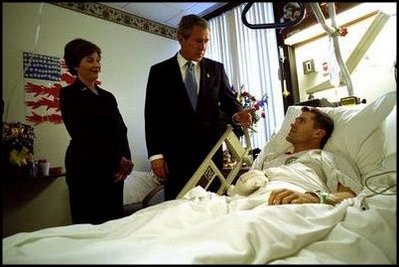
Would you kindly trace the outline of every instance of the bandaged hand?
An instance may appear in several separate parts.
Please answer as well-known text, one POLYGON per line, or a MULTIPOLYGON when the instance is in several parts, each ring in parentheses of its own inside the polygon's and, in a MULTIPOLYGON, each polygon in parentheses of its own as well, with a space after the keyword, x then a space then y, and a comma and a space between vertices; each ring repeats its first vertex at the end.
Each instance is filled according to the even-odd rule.
POLYGON ((235 185, 232 185, 228 188, 227 193, 228 196, 232 196, 237 194, 239 195, 246 196, 252 193, 261 187, 266 185, 268 181, 268 179, 265 174, 261 171, 257 170, 250 170, 239 177, 235 185))

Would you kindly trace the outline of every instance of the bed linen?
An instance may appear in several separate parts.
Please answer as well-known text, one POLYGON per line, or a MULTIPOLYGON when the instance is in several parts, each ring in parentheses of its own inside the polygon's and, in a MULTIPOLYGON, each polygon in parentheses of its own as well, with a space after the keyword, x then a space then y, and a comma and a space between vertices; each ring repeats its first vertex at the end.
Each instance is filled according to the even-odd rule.
POLYGON ((345 218, 334 226, 329 233, 320 240, 307 245, 297 252, 290 256, 271 261, 270 264, 376 264, 397 264, 396 213, 396 195, 376 195, 367 199, 367 208, 362 206, 364 204, 361 200, 367 193, 363 192, 356 198, 351 200, 347 207, 345 214, 345 218))
POLYGON ((131 174, 126 178, 124 182, 123 201, 124 205, 128 205, 134 203, 141 203, 146 196, 153 190, 161 185, 158 179, 153 175, 152 171, 137 171, 133 170, 131 174))
POLYGON ((265 202, 270 192, 266 185, 247 197, 236 195, 232 197, 221 196, 198 187, 191 189, 182 199, 167 201, 139 211, 130 216, 98 225, 83 224, 45 229, 30 233, 18 233, 3 240, 3 264, 178 264, 226 264, 253 263, 257 264, 278 263, 396 263, 396 196, 371 195, 365 189, 356 198, 345 200, 335 207, 323 204, 309 204, 269 206, 265 202))
POLYGON ((205 191, 199 186, 188 192, 184 199, 169 201, 141 210, 130 216, 95 226, 85 224, 45 229, 31 233, 20 233, 3 240, 3 264, 139 264, 160 263, 165 264, 236 263, 338 263, 396 263, 396 235, 396 206, 396 196, 375 196, 367 199, 368 209, 362 210, 359 199, 344 201, 335 207, 319 204, 267 206, 258 191, 248 197, 231 199, 205 191))
MULTIPOLYGON (((379 153, 384 153, 378 168, 360 169, 363 188, 356 198, 348 199, 335 206, 323 204, 308 204, 268 206, 266 201, 272 184, 285 181, 274 181, 245 197, 237 195, 232 197, 222 196, 206 191, 200 187, 193 188, 181 199, 168 201, 140 210, 130 216, 98 225, 83 224, 49 228, 29 233, 19 233, 3 239, 3 264, 200 264, 204 263, 215 264, 298 264, 326 263, 333 264, 397 264, 396 225, 396 107, 390 116, 391 120, 383 126, 388 128, 383 133, 390 137, 386 143, 373 144, 372 148, 379 153), (387 188, 392 188, 382 194, 376 194, 371 191, 381 191, 387 188), (389 174, 379 175, 388 170, 395 170, 389 174), (372 181, 367 179, 373 175, 377 175, 372 181), (379 150, 377 146, 383 146, 388 148, 379 150), (371 189, 366 186, 369 182, 371 189)), ((396 95, 388 94, 380 104, 370 103, 367 123, 379 108, 384 107, 389 112, 393 108, 388 106, 386 100, 396 95)), ((368 129, 361 143, 381 138, 370 139, 382 132, 376 131, 377 125, 368 129)), ((353 162, 362 162, 363 158, 354 155, 353 162)))
POLYGON ((290 255, 306 245, 321 239, 339 222, 343 220, 347 208, 350 203, 346 201, 335 207, 317 204, 301 205, 267 206, 259 194, 254 194, 249 197, 232 199, 206 191, 199 186, 188 192, 183 199, 168 201, 139 211, 128 217, 107 222, 97 226, 85 224, 45 229, 31 233, 20 233, 3 239, 3 264, 43 264, 78 263, 82 264, 155 263, 265 263, 271 260, 290 255))

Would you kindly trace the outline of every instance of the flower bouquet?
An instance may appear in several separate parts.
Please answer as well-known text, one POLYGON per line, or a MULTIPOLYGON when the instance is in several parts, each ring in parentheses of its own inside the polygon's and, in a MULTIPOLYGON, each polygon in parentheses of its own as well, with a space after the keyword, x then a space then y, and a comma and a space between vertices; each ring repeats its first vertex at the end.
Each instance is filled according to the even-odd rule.
MULTIPOLYGON (((256 108, 254 109, 256 110, 251 113, 252 117, 252 124, 250 128, 248 129, 252 132, 256 132, 255 128, 257 123, 260 119, 260 118, 264 118, 266 117, 266 113, 265 109, 268 102, 268 98, 267 93, 263 95, 260 100, 258 100, 252 95, 247 91, 245 89, 243 84, 240 88, 241 89, 237 90, 232 85, 232 90, 244 109, 249 108, 256 108)), ((239 137, 240 136, 244 135, 243 130, 241 127, 240 128, 236 133, 239 137)))
POLYGON ((7 176, 26 176, 29 172, 27 164, 33 161, 33 151, 35 135, 34 133, 34 129, 32 126, 24 124, 20 122, 3 122, 2 136, 1 165, 7 176))

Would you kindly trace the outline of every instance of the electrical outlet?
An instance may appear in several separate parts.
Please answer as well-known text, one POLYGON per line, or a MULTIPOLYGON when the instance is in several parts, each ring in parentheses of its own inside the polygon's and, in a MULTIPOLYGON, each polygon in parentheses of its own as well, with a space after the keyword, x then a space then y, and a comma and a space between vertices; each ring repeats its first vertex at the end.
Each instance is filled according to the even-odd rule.
POLYGON ((304 74, 306 74, 310 73, 315 72, 315 67, 314 60, 312 59, 304 61, 303 62, 303 68, 304 74))

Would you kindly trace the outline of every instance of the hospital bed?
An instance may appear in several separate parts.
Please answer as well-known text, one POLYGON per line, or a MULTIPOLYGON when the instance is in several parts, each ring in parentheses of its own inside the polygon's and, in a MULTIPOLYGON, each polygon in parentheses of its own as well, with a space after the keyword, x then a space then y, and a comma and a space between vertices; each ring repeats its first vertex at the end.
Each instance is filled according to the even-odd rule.
POLYGON ((143 208, 163 202, 165 200, 163 184, 159 182, 158 178, 155 176, 151 170, 147 171, 134 171, 124 180, 124 189, 123 196, 124 212, 125 216, 129 215, 143 208))
MULTIPOLYGON (((345 107, 321 108, 334 118, 335 129, 325 148, 344 155, 356 165, 362 178, 363 190, 354 198, 348 199, 335 206, 320 204, 307 204, 268 206, 260 188, 247 197, 221 195, 206 190, 200 186, 191 187, 180 199, 166 201, 141 209, 129 216, 97 225, 81 224, 43 229, 38 231, 19 233, 3 239, 3 264, 238 264, 242 263, 269 264, 317 264, 321 263, 338 264, 397 264, 396 225, 396 92, 386 94, 369 104, 345 107)), ((284 150, 288 144, 284 138, 292 121, 300 112, 300 106, 290 106, 279 130, 266 145, 253 164, 254 169, 267 152, 284 150)))
MULTIPOLYGON (((227 129, 208 154, 203 162, 198 168, 189 181, 179 193, 177 198, 181 198, 191 189, 197 186, 207 189, 214 184, 219 184, 217 192, 220 195, 225 194, 232 183, 236 181, 237 177, 243 165, 250 166, 253 162, 251 143, 248 130, 244 130, 244 134, 245 146, 243 147, 240 140, 234 133, 234 129, 231 125, 227 125, 227 129), (234 159, 234 164, 227 174, 223 174, 223 170, 219 169, 213 160, 215 153, 225 145, 225 148, 234 159)), ((126 179, 124 185, 124 209, 126 216, 134 212, 145 207, 163 202, 165 199, 163 186, 155 175, 150 171, 133 171, 126 179)))

